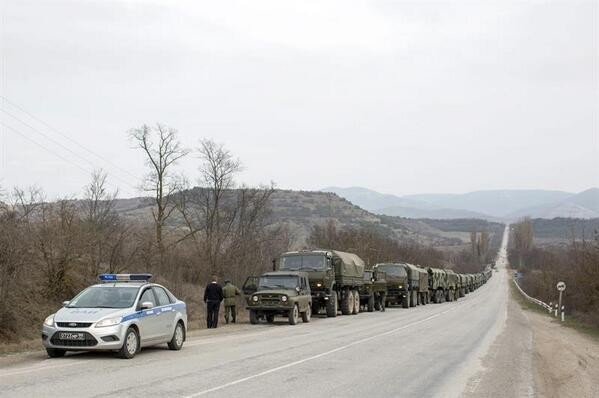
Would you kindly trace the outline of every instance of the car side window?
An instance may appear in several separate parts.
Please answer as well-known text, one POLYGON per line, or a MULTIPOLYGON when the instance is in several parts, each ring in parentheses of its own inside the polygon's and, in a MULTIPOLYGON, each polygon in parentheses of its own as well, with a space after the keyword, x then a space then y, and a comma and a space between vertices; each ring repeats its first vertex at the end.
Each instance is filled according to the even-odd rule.
POLYGON ((158 300, 158 304, 159 306, 163 306, 171 304, 170 298, 169 297, 164 289, 160 287, 159 287, 154 286, 153 289, 155 293, 158 300))
POLYGON ((155 297, 153 292, 151 288, 147 288, 142 294, 139 301, 139 305, 144 302, 150 302, 152 303, 152 307, 156 307, 157 306, 155 297))

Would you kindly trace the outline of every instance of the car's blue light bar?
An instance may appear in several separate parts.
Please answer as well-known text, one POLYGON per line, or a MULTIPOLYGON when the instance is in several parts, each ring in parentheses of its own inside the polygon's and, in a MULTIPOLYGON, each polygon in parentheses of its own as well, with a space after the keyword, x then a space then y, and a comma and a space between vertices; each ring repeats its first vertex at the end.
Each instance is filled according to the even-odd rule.
POLYGON ((147 273, 143 274, 100 274, 99 279, 104 282, 127 281, 147 281, 152 278, 152 274, 147 273))

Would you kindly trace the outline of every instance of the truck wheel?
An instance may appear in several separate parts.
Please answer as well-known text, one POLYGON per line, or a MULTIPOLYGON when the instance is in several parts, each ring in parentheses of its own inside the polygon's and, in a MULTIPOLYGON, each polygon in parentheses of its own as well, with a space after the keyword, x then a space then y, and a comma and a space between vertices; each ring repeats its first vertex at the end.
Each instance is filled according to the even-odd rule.
POLYGON ((51 348, 46 348, 47 354, 50 358, 57 358, 65 356, 66 350, 51 348))
POLYGON ((268 323, 272 323, 274 322, 274 318, 275 318, 274 314, 269 314, 267 315, 266 316, 266 320, 268 323))
POLYGON ((352 313, 353 311, 353 295, 352 291, 347 288, 345 290, 344 288, 343 296, 341 302, 341 311, 343 315, 348 315, 352 313))
POLYGON ((410 292, 407 292, 405 296, 403 297, 402 302, 402 307, 405 308, 409 308, 410 306, 410 292))
POLYGON ((249 310, 249 313, 250 323, 254 325, 259 323, 257 314, 255 310, 249 310))
POLYGON ((415 307, 417 304, 417 293, 414 291, 412 291, 410 292, 411 296, 410 307, 415 307))
POLYGON ((303 323, 307 323, 310 322, 311 316, 311 306, 309 306, 305 309, 307 310, 301 314, 302 320, 303 323))
POLYGON ((373 312, 375 308, 375 302, 374 293, 371 293, 368 299, 367 310, 369 312, 373 312))
POLYGON ((298 323, 299 317, 299 309, 297 304, 295 304, 291 310, 290 309, 288 317, 289 319, 289 324, 291 325, 295 325, 298 323))
POLYGON ((353 292, 354 303, 353 310, 352 314, 358 314, 360 311, 360 298, 359 291, 355 290, 353 292))
POLYGON ((338 305, 337 292, 333 290, 329 299, 326 303, 326 313, 327 317, 336 317, 337 315, 338 305))

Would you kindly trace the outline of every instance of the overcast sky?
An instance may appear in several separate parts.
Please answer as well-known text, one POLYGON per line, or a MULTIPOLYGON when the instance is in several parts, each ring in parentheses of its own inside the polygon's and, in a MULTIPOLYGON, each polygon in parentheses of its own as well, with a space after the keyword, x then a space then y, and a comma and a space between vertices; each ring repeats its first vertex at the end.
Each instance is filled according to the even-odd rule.
MULTIPOLYGON (((128 140, 126 131, 145 123, 160 122, 177 129, 184 145, 194 149, 202 136, 222 143, 241 159, 245 169, 238 180, 253 185, 274 181, 280 188, 317 189, 327 186, 361 186, 396 195, 430 192, 464 192, 481 189, 532 188, 580 191, 599 184, 598 5, 597 1, 347 1, 258 1, 108 1, 50 1, 0 0, 0 110, 0 184, 5 191, 14 186, 40 185, 51 197, 80 194, 93 168, 104 168, 122 196, 135 196, 144 170, 143 159, 128 140)), ((197 176, 197 158, 191 157, 181 164, 181 170, 193 181, 197 176)))

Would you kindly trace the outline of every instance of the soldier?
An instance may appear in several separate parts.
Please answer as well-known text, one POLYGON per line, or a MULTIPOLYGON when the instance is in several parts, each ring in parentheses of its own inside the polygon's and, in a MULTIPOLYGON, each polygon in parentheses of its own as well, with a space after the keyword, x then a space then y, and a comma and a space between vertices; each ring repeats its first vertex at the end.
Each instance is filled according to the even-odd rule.
POLYGON ((234 285, 232 284, 230 280, 225 280, 225 285, 223 288, 224 301, 225 309, 225 318, 227 325, 229 322, 229 318, 232 317, 232 323, 236 323, 236 296, 241 295, 241 291, 234 285))
POLYGON ((223 291, 222 287, 218 284, 216 276, 212 276, 212 281, 207 286, 204 293, 204 301, 207 306, 207 328, 217 328, 218 322, 218 315, 220 304, 223 299, 223 291))

